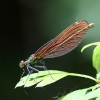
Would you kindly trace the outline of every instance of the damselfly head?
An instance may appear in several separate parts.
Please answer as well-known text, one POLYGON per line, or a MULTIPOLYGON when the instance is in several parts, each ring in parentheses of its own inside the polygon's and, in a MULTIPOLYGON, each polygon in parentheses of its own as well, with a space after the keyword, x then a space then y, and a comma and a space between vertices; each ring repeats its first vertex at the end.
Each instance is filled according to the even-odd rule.
POLYGON ((19 63, 19 67, 22 68, 24 68, 26 64, 25 63, 23 60, 19 63))

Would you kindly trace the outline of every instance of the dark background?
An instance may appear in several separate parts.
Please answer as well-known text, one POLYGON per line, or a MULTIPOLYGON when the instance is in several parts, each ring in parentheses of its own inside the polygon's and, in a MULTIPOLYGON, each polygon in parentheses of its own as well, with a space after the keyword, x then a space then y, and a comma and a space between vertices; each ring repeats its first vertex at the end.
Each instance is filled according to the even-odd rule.
POLYGON ((100 28, 99 30, 100 22, 100 1, 92 0, 59 0, 17 0, 9 1, 11 0, 7 1, 2 1, 1 4, 0 17, 1 15, 0 22, 1 26, 0 33, 0 84, 0 100, 31 100, 31 98, 35 100, 51 100, 58 96, 58 97, 64 95, 64 93, 72 92, 74 90, 90 86, 94 84, 91 80, 80 78, 71 77, 67 77, 55 83, 42 88, 35 88, 35 86, 33 86, 29 88, 20 88, 14 89, 15 86, 17 82, 18 82, 22 72, 18 65, 19 65, 20 60, 25 59, 30 56, 30 54, 34 53, 35 51, 45 43, 56 36, 58 34, 65 28, 74 22, 78 21, 79 20, 86 20, 90 23, 95 23, 95 27, 91 29, 88 31, 86 36, 80 45, 74 50, 68 54, 58 58, 51 59, 47 59, 45 62, 48 69, 53 69, 71 72, 85 74, 90 75, 95 77, 95 71, 92 66, 92 58, 91 60, 93 48, 88 49, 82 53, 80 52, 82 47, 87 44, 93 42, 99 41, 100 39, 100 28))

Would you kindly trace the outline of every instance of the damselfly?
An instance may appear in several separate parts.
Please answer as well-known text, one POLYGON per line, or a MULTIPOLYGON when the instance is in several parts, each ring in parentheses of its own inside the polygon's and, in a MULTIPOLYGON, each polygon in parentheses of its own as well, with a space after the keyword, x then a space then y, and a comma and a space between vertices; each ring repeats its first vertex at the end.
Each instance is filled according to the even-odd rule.
POLYGON ((39 66, 38 63, 42 63, 43 60, 47 58, 53 58, 61 56, 66 54, 72 50, 81 42, 85 35, 87 30, 90 28, 91 28, 95 25, 92 23, 89 24, 87 21, 82 20, 84 21, 79 21, 74 23, 74 24, 71 25, 63 31, 57 36, 53 39, 52 39, 48 42, 45 44, 40 48, 25 61, 22 60, 19 65, 21 69, 22 67, 24 70, 24 72, 26 68, 28 72, 28 74, 30 74, 34 71, 38 71, 37 72, 39 71, 38 68, 42 68, 47 69, 43 63, 43 66, 39 66))

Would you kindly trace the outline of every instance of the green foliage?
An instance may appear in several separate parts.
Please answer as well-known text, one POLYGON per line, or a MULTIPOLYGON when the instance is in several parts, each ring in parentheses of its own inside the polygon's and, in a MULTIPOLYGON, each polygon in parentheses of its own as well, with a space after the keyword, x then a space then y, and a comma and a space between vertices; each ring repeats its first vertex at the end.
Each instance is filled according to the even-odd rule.
MULTIPOLYGON (((66 95, 58 99, 59 100, 100 100, 100 84, 97 84, 97 85, 84 89, 77 90, 66 95)), ((96 80, 97 83, 100 83, 100 42, 94 42, 96 43, 92 43, 87 45, 82 48, 81 52, 82 52, 87 48, 91 46, 97 45, 96 46, 93 52, 92 59, 93 66, 96 70, 97 71, 96 80)))
POLYGON ((25 87, 29 87, 34 85, 37 84, 36 87, 42 87, 55 82, 67 76, 74 76, 88 78, 94 81, 96 81, 96 79, 90 76, 86 75, 78 74, 74 73, 70 73, 61 71, 53 70, 49 70, 47 71, 39 71, 39 73, 34 73, 30 75, 28 75, 24 77, 22 77, 15 87, 15 88, 23 86, 25 87))
POLYGON ((81 52, 82 52, 87 48, 91 46, 92 46, 96 45, 95 49, 94 49, 92 58, 93 66, 96 70, 98 74, 100 71, 100 42, 94 42, 96 43, 92 43, 87 45, 82 48, 81 52))
POLYGON ((97 71, 98 74, 100 71, 100 45, 99 45, 97 46, 96 46, 93 52, 93 59, 92 57, 93 61, 93 65, 97 71))
POLYGON ((74 76, 86 78, 90 79, 99 84, 97 84, 94 86, 88 88, 77 90, 66 95, 59 98, 57 99, 60 100, 100 100, 100 83, 99 85, 100 81, 100 42, 94 42, 96 43, 92 43, 87 45, 82 48, 81 52, 82 52, 87 48, 91 46, 95 46, 94 45, 96 46, 94 50, 93 51, 92 59, 93 67, 96 69, 97 73, 96 78, 94 78, 90 76, 81 74, 73 73, 66 72, 62 71, 52 70, 43 71, 39 71, 39 73, 33 73, 29 75, 22 77, 18 83, 16 84, 15 88, 23 86, 25 87, 29 87, 35 85, 37 86, 35 87, 43 87, 47 85, 51 84, 67 76, 74 76))
POLYGON ((100 42, 94 42, 96 43, 92 43, 87 45, 82 48, 81 52, 82 52, 87 48, 91 46, 97 45, 96 46, 93 52, 92 59, 93 67, 96 69, 97 73, 96 77, 97 81, 98 84, 100 81, 100 42))
POLYGON ((36 87, 42 87, 55 82, 60 79, 66 76, 67 76, 67 72, 58 71, 54 70, 56 71, 52 70, 47 70, 49 71, 39 71, 39 73, 34 73, 30 75, 28 75, 24 77, 22 77, 15 87, 16 88, 21 86, 28 87, 32 86, 33 85, 37 84, 36 87))
POLYGON ((67 95, 60 98, 57 100, 100 100, 100 87, 99 89, 100 85, 100 84, 98 84, 96 85, 88 88, 77 90, 68 94, 67 95))

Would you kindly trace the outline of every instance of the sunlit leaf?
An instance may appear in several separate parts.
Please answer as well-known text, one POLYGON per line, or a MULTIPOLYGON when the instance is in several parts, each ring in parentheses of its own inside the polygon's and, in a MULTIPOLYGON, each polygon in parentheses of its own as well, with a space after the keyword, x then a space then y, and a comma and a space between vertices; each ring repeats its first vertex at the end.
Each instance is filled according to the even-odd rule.
POLYGON ((84 46, 81 50, 81 52, 82 52, 87 48, 91 46, 93 46, 100 45, 100 42, 93 42, 95 43, 91 43, 84 46))
POLYGON ((39 73, 34 73, 30 75, 28 75, 20 79, 20 80, 15 87, 15 88, 23 86, 25 87, 29 87, 34 85, 37 84, 36 87, 42 87, 55 82, 67 76, 74 76, 86 78, 90 79, 94 81, 96 81, 96 79, 90 76, 86 75, 78 74, 74 73, 70 73, 61 71, 53 70, 50 70, 46 71, 39 71, 39 73))
POLYGON ((86 48, 87 48, 91 46, 96 45, 95 50, 94 48, 92 59, 93 66, 96 70, 98 74, 100 71, 100 42, 95 42, 84 46, 81 50, 82 53, 86 48))
POLYGON ((42 87, 51 83, 53 83, 58 80, 66 76, 67 76, 67 72, 53 70, 49 70, 47 71, 39 71, 39 73, 34 73, 30 75, 28 75, 24 77, 22 77, 15 87, 15 88, 18 87, 22 86, 27 87, 29 87, 36 84, 38 85, 35 87, 42 87))
POLYGON ((92 61, 93 59, 93 65, 97 72, 98 74, 100 71, 100 45, 99 45, 97 46, 96 46, 93 52, 93 56, 92 61))
POLYGON ((100 100, 100 84, 97 84, 97 85, 84 89, 77 90, 66 95, 58 99, 59 100, 100 100))
POLYGON ((100 83, 100 72, 97 74, 96 75, 97 83, 100 83))

